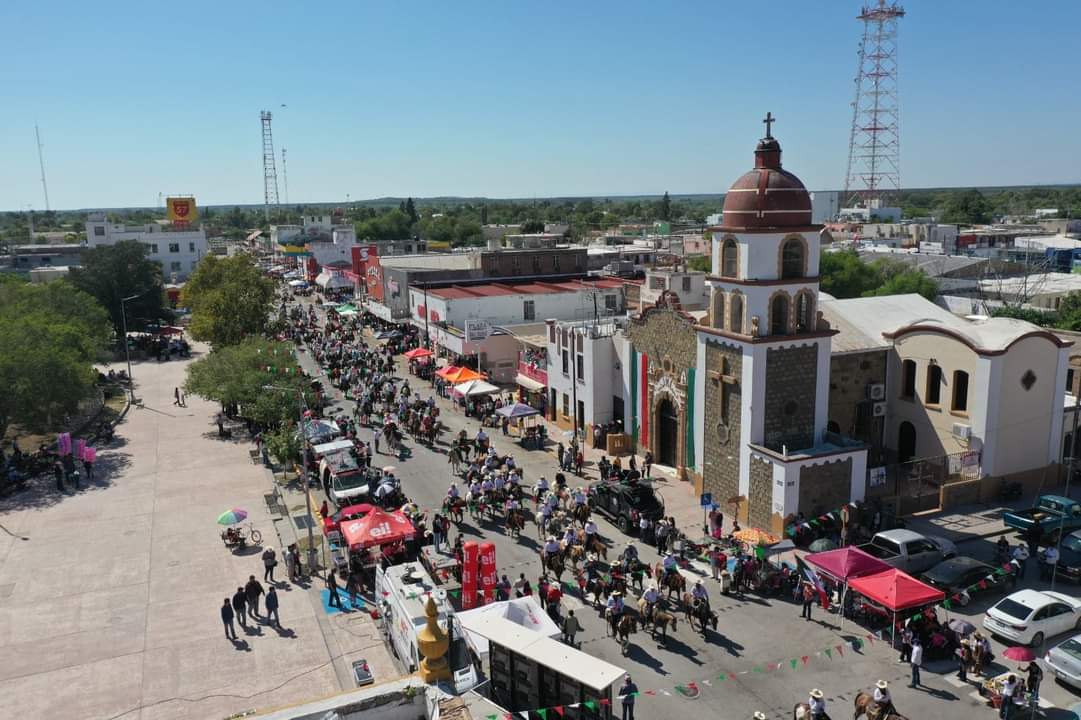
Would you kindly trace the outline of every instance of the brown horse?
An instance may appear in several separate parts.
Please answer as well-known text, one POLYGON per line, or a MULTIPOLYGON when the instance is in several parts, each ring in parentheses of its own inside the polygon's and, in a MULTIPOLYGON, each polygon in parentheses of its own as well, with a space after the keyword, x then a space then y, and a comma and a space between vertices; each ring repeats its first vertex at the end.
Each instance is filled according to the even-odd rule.
POLYGON ((662 634, 662 643, 667 639, 667 633, 668 627, 670 624, 674 633, 677 628, 677 619, 675 615, 667 611, 655 608, 653 612, 651 623, 651 636, 656 639, 658 629, 660 629, 662 634))
POLYGON ((572 513, 574 520, 584 527, 590 516, 591 512, 588 504, 584 504, 580 505, 576 505, 572 513))
POLYGON ((637 631, 637 621, 634 615, 628 612, 624 612, 616 627, 616 637, 621 647, 622 654, 626 656, 629 643, 630 635, 637 631))
POLYGON ((885 708, 875 702, 872 695, 861 692, 859 692, 854 700, 854 715, 853 720, 856 720, 865 714, 869 720, 908 720, 905 716, 901 715, 895 711, 884 713, 885 708))
POLYGON ((546 559, 545 567, 556 577, 558 583, 561 579, 562 574, 565 570, 565 564, 563 558, 558 554, 554 554, 546 559))
POLYGON ((660 568, 657 576, 660 580, 660 588, 667 589, 667 596, 670 600, 674 595, 677 599, 681 598, 686 589, 686 580, 680 572, 676 571, 665 576, 663 569, 660 568))
POLYGON ((507 533, 513 537, 518 537, 521 531, 524 527, 524 519, 521 510, 511 510, 507 512, 506 527, 507 533))
POLYGON ((577 535, 578 537, 578 544, 585 548, 586 552, 592 552, 596 553, 607 562, 608 557, 607 552, 607 547, 599 537, 594 537, 591 543, 586 544, 586 535, 584 531, 579 531, 577 535))

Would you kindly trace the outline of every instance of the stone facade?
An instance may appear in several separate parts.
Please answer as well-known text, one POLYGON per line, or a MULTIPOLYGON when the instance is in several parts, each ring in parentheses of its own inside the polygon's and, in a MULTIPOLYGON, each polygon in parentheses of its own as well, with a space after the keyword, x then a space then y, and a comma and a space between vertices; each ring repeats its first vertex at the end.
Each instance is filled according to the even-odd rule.
POLYGON ((704 449, 703 492, 711 492, 716 502, 724 502, 729 498, 739 495, 740 451, 742 444, 742 396, 740 380, 742 376, 742 354, 740 348, 709 340, 706 344, 705 355, 705 414, 703 420, 703 443, 704 449))
POLYGON ((882 418, 873 417, 873 402, 868 395, 868 386, 886 383, 887 351, 883 349, 832 356, 830 371, 830 388, 828 418, 830 430, 866 443, 869 447, 872 459, 879 457, 882 447, 882 418))
POLYGON ((800 469, 798 510, 808 517, 813 517, 845 504, 851 500, 850 484, 852 473, 852 460, 847 458, 842 461, 826 462, 822 464, 805 466, 800 469))
POLYGON ((750 460, 750 477, 747 507, 746 523, 750 527, 765 529, 772 529, 773 466, 772 464, 752 456, 750 460))
POLYGON ((769 349, 767 354, 765 387, 764 440, 766 446, 777 452, 785 445, 791 451, 812 447, 815 443, 814 430, 818 349, 815 344, 801 346, 769 349))
POLYGON ((650 430, 648 437, 648 447, 639 447, 639 453, 649 449, 658 463, 662 461, 661 445, 660 406, 665 399, 672 401, 678 416, 676 451, 676 466, 682 476, 685 469, 687 422, 687 397, 694 389, 687 386, 688 370, 697 366, 697 337, 692 319, 679 310, 678 301, 672 306, 666 296, 662 296, 657 305, 646 310, 632 322, 628 330, 628 336, 634 350, 645 354, 649 359, 650 430))

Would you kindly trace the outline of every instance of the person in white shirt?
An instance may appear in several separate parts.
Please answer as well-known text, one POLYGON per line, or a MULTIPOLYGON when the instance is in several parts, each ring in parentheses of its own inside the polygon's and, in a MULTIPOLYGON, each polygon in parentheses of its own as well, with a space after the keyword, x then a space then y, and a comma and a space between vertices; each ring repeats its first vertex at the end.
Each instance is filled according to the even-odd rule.
POLYGON ((459 498, 459 490, 456 483, 452 483, 448 489, 447 493, 447 497, 450 499, 455 500, 459 498))
POLYGON ((920 669, 922 662, 922 657, 923 649, 921 640, 918 634, 913 635, 911 654, 910 656, 911 674, 911 683, 909 687, 914 688, 921 686, 920 669))
POLYGON ((888 686, 888 682, 884 680, 879 680, 876 685, 873 695, 873 700, 879 707, 879 717, 889 717, 890 714, 896 713, 888 686))
POLYGON ((824 698, 824 693, 818 688, 811 690, 808 703, 810 710, 811 717, 815 720, 829 720, 829 716, 826 713, 826 704, 824 698))
POLYGON ((594 547, 594 541, 597 541, 598 529, 596 523, 591 519, 587 521, 584 529, 585 533, 585 547, 588 549, 594 547))
POLYGON ((543 548, 542 557, 542 563, 546 568, 550 558, 554 557, 560 554, 561 548, 559 543, 554 536, 549 536, 543 548))
POLYGON ((1013 705, 1019 689, 1019 684, 1015 675, 1010 674, 1003 684, 1001 693, 1002 697, 1000 709, 1000 717, 1009 720, 1011 714, 1013 710, 1013 705))
POLYGON ((642 599, 645 603, 644 618, 649 621, 652 617, 653 610, 659 599, 659 594, 655 583, 651 582, 642 595, 642 599))
POLYGON ((677 561, 674 554, 672 552, 668 552, 663 559, 662 564, 666 577, 669 573, 677 571, 677 561))
POLYGON ((701 600, 705 602, 708 609, 709 605, 709 600, 708 593, 701 580, 697 580, 691 592, 692 598, 701 600))
POLYGON ((576 507, 578 506, 585 505, 587 501, 587 498, 582 488, 579 487, 574 490, 573 497, 576 507))
POLYGON ((549 489, 549 483, 545 477, 540 477, 535 488, 535 501, 539 501, 549 489))
POLYGON ((563 541, 565 547, 569 547, 576 544, 577 538, 577 534, 573 527, 569 526, 565 531, 563 541))
POLYGON ((1050 580, 1059 559, 1059 550, 1054 546, 1050 546, 1043 554, 1043 561, 1040 566, 1040 570, 1041 578, 1045 580, 1050 580))

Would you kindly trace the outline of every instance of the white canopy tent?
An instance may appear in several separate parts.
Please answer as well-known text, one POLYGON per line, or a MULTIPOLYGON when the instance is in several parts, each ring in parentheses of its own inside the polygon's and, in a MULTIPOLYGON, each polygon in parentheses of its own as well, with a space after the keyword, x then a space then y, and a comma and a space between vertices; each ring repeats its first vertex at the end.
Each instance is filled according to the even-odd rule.
POLYGON ((495 617, 501 617, 527 629, 549 638, 558 639, 561 635, 561 629, 544 611, 533 596, 491 603, 474 609, 458 613, 457 617, 471 644, 478 654, 487 653, 489 648, 488 639, 479 632, 495 617))
POLYGON ((316 279, 316 284, 325 289, 341 289, 353 287, 353 282, 343 275, 325 272, 321 272, 316 279))
POLYGON ((469 380, 454 386, 453 391, 463 396, 468 397, 497 393, 500 391, 498 387, 483 380, 469 380))

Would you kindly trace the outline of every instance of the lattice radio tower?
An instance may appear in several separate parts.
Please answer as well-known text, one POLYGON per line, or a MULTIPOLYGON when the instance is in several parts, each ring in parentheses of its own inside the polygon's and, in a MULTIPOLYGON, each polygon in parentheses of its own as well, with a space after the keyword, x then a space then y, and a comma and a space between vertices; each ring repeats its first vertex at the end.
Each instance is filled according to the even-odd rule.
POLYGON ((863 24, 863 34, 859 47, 859 68, 855 79, 856 93, 854 103, 844 197, 849 206, 878 207, 889 205, 893 195, 900 190, 899 122, 897 40, 898 22, 906 13, 895 0, 890 4, 882 0, 875 5, 864 6, 858 18, 863 24))
POLYGON ((264 181, 265 217, 269 223, 272 206, 277 212, 279 205, 277 178, 271 126, 272 114, 268 111, 261 111, 263 150, 264 181))

